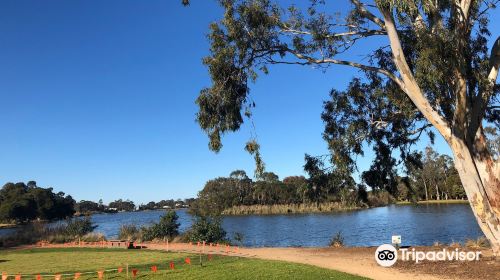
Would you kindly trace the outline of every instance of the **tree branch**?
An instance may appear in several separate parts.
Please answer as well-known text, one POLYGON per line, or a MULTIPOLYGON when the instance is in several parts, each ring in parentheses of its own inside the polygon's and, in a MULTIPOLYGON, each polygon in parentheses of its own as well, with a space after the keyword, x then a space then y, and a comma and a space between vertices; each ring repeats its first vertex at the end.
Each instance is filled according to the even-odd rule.
POLYGON ((494 86, 498 77, 500 65, 500 35, 493 45, 490 57, 490 64, 491 68, 488 75, 488 80, 489 84, 486 89, 479 93, 474 99, 471 111, 471 118, 468 131, 469 140, 473 140, 477 133, 482 121, 484 117, 486 107, 490 99, 494 92, 494 86))
MULTIPOLYGON (((491 8, 496 6, 500 1, 500 0, 497 0, 489 2, 486 4, 486 8, 485 8, 481 11, 478 13, 477 18, 479 18, 488 12, 491 8)), ((485 2, 487 2, 486 0, 485 2)))
POLYGON ((451 137, 451 130, 449 126, 442 116, 435 110, 432 107, 428 100, 423 94, 415 79, 407 62, 400 41, 394 21, 393 22, 392 12, 382 7, 379 7, 384 17, 385 23, 385 30, 387 31, 393 55, 393 60, 402 78, 402 85, 400 85, 402 89, 424 116, 440 133, 449 143, 451 137))
POLYGON ((351 0, 351 1, 358 9, 363 15, 371 21, 376 24, 383 29, 385 29, 385 25, 384 21, 379 18, 369 11, 367 10, 363 3, 362 3, 358 0, 351 0))
POLYGON ((409 135, 413 135, 418 134, 417 138, 415 139, 418 140, 418 139, 422 133, 424 131, 428 128, 432 126, 432 124, 424 124, 423 126, 415 130, 411 131, 408 132, 409 135))
MULTIPOLYGON (((367 30, 363 31, 353 31, 337 33, 326 35, 325 38, 333 38, 351 36, 367 37, 375 35, 387 35, 387 32, 383 30, 367 30)), ((299 30, 290 28, 285 25, 284 24, 284 28, 280 30, 285 33, 289 33, 297 35, 314 35, 310 32, 308 31, 299 30)))
POLYGON ((362 64, 355 62, 335 59, 325 58, 317 59, 305 54, 300 53, 295 50, 288 48, 284 50, 293 55, 298 59, 305 60, 305 62, 298 62, 276 61, 272 60, 271 63, 278 64, 296 64, 300 65, 321 64, 331 64, 344 65, 353 67, 361 69, 367 71, 371 71, 379 73, 385 75, 396 83, 401 87, 402 86, 402 82, 399 78, 389 71, 385 69, 371 66, 362 64))
POLYGON ((462 14, 464 18, 464 21, 467 21, 468 19, 470 7, 472 1, 470 0, 461 0, 459 4, 460 9, 461 7, 462 14))

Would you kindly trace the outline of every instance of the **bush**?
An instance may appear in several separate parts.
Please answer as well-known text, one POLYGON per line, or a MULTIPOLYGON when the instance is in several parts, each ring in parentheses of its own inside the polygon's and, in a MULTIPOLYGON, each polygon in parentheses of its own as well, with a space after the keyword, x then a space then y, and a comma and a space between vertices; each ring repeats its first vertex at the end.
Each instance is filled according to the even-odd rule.
POLYGON ((223 242, 227 241, 226 238, 226 232, 222 227, 222 223, 220 217, 198 217, 195 222, 186 234, 187 240, 193 242, 204 241, 208 243, 223 242))
POLYGON ((368 194, 368 205, 371 207, 376 207, 385 206, 389 204, 394 203, 395 201, 394 197, 384 190, 380 190, 376 191, 373 191, 368 194))
POLYGON ((162 239, 167 238, 171 240, 179 234, 179 223, 177 223, 178 217, 175 211, 169 210, 166 214, 161 217, 159 223, 151 225, 150 227, 144 227, 141 229, 142 233, 142 238, 144 241, 148 241, 156 239, 162 239))
POLYGON ((52 243, 62 243, 76 241, 89 235, 96 227, 91 222, 90 218, 84 218, 82 219, 75 219, 67 221, 54 226, 49 226, 45 224, 37 222, 34 222, 23 227, 14 234, 1 239, 4 247, 26 244, 32 244, 42 240, 51 242, 52 243))
POLYGON ((67 236, 74 237, 81 237, 87 234, 92 232, 97 226, 92 225, 91 218, 87 217, 86 218, 80 219, 74 219, 70 220, 66 223, 65 228, 63 231, 67 236))
POLYGON ((24 226, 18 230, 13 234, 6 236, 0 238, 3 247, 9 247, 21 245, 26 244, 32 244, 38 241, 43 239, 42 236, 44 236, 46 232, 46 226, 39 222, 34 222, 24 226))
POLYGON ((344 245, 344 238, 341 231, 338 231, 332 238, 330 241, 329 246, 332 247, 343 247, 344 245))
POLYGON ((243 234, 239 232, 235 232, 233 238, 233 239, 241 245, 243 245, 244 236, 243 234))
POLYGON ((141 240, 142 240, 141 230, 134 225, 130 224, 131 225, 122 225, 120 229, 118 238, 122 240, 132 241, 141 240))
POLYGON ((434 241, 433 246, 436 247, 440 247, 444 246, 444 244, 438 241, 434 241))
POLYGON ((86 242, 97 242, 101 241, 106 240, 105 236, 101 233, 89 233, 81 237, 81 241, 86 242))
POLYGON ((468 248, 473 249, 487 248, 491 246, 490 245, 487 239, 483 237, 480 237, 475 240, 471 239, 469 239, 465 242, 465 246, 468 248))

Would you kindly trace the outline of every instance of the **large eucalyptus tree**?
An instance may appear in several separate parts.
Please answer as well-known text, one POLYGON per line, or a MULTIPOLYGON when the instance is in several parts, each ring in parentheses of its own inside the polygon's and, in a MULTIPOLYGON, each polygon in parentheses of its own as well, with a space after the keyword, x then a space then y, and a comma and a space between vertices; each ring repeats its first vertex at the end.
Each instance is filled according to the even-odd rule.
MULTIPOLYGON (((337 171, 351 172, 356 166, 353 156, 363 153, 363 143, 371 143, 375 150, 376 158, 370 172, 366 173, 366 179, 383 182, 392 180, 394 167, 398 162, 392 154, 396 148, 402 163, 410 163, 416 160, 412 146, 422 134, 438 131, 453 151, 454 162, 466 191, 473 211, 479 225, 496 253, 500 255, 500 161, 489 152, 484 130, 486 126, 500 128, 499 97, 500 87, 497 83, 500 60, 500 38, 495 41, 490 52, 487 46, 491 36, 488 29, 488 17, 500 15, 495 9, 499 0, 343 0, 351 3, 351 11, 337 11, 331 10, 341 0, 330 1, 312 0, 304 10, 294 6, 287 7, 269 0, 218 0, 224 11, 222 19, 210 26, 211 55, 204 59, 212 79, 212 86, 202 90, 197 100, 199 107, 197 118, 200 125, 209 136, 211 150, 221 150, 221 136, 225 133, 238 130, 255 105, 249 97, 249 82, 255 81, 258 73, 268 73, 267 66, 274 64, 315 65, 319 68, 337 64, 360 69, 362 73, 350 83, 345 91, 333 90, 322 115, 326 125, 323 135, 329 146, 332 164, 337 171), (342 54, 352 51, 352 46, 362 40, 370 40, 371 49, 366 50, 369 59, 364 62, 341 59, 342 54)), ((262 168, 257 142, 251 140, 245 148, 255 156, 260 172, 262 168)))

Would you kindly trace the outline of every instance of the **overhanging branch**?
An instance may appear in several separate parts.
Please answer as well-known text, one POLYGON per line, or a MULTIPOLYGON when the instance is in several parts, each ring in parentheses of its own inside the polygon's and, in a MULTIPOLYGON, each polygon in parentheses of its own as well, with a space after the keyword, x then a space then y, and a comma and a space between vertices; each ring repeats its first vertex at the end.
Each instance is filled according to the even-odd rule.
MULTIPOLYGON (((342 32, 330 34, 323 36, 326 38, 335 38, 352 36, 363 37, 367 37, 377 35, 387 35, 387 32, 384 30, 378 30, 374 29, 376 30, 364 30, 354 31, 342 32)), ((288 33, 296 35, 308 35, 312 36, 313 34, 311 32, 290 28, 285 25, 282 27, 281 32, 286 33, 288 33)))
POLYGON ((294 62, 280 61, 271 61, 271 63, 290 64, 306 65, 315 64, 333 64, 349 66, 361 69, 367 71, 371 71, 376 72, 382 74, 386 76, 392 80, 400 86, 402 86, 402 82, 399 78, 389 71, 385 69, 367 65, 355 62, 342 60, 328 58, 324 58, 318 59, 305 54, 303 54, 291 49, 286 49, 287 52, 293 55, 300 60, 304 60, 303 62, 299 61, 294 62))
POLYGON ((385 29, 385 22, 366 9, 365 5, 358 0, 351 0, 351 1, 364 16, 371 21, 383 29, 385 29))

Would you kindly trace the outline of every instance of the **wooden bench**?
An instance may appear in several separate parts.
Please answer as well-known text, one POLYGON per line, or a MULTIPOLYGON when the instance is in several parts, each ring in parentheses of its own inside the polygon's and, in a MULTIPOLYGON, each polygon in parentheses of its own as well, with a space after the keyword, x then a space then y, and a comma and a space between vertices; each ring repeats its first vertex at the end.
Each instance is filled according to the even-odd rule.
POLYGON ((108 247, 117 248, 133 248, 134 246, 133 242, 128 241, 124 240, 109 240, 108 242, 107 240, 108 247))

